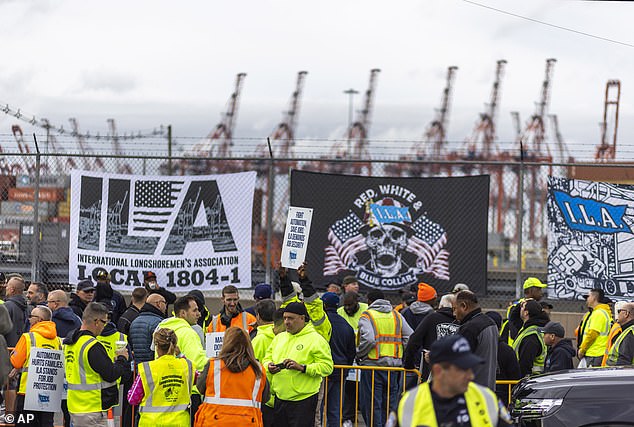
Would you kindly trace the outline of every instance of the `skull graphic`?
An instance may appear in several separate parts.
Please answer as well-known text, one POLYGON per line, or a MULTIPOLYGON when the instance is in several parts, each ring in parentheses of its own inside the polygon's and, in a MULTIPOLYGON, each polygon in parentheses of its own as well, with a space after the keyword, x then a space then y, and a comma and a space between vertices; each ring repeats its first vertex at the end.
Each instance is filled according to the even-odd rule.
POLYGON ((374 272, 382 276, 394 276, 398 274, 401 269, 402 261, 402 253, 406 249, 408 242, 408 233, 399 226, 389 224, 385 224, 381 227, 373 227, 368 231, 365 241, 370 253, 371 259, 371 264, 374 272))

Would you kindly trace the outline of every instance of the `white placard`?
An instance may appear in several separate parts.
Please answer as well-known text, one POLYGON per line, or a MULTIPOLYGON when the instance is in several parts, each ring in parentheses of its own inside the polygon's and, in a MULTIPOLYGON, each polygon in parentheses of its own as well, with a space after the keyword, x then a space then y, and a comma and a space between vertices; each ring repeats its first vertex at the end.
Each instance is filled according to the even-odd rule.
POLYGON ((301 266, 305 259, 310 231, 313 209, 311 208, 289 207, 289 209, 283 243, 281 258, 281 266, 287 268, 296 269, 301 266))
POLYGON ((220 352, 222 348, 224 337, 225 332, 214 332, 212 333, 208 333, 205 335, 206 339, 206 356, 210 358, 218 357, 220 352))
POLYGON ((63 351, 32 347, 30 353, 30 359, 29 363, 24 406, 25 410, 48 412, 61 412, 61 402, 64 385, 65 372, 64 369, 64 358, 63 351))

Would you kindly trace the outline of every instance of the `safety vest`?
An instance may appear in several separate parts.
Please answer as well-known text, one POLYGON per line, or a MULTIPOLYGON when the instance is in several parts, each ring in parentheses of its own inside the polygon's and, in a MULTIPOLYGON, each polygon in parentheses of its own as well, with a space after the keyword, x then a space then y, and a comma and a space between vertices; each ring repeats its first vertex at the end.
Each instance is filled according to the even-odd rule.
POLYGON ((543 373, 544 369, 544 364, 547 351, 547 347, 544 341, 543 336, 536 325, 532 325, 527 328, 522 328, 513 343, 513 348, 518 358, 520 357, 519 353, 522 340, 531 335, 536 335, 538 339, 541 346, 541 353, 537 356, 533 362, 532 370, 532 374, 543 373))
POLYGON ((194 383, 193 366, 189 360, 171 355, 164 355, 157 359, 149 362, 141 363, 138 368, 144 392, 144 396, 139 407, 140 418, 139 427, 173 426, 177 427, 190 425, 189 405, 194 383))
POLYGON ((578 349, 581 345, 583 337, 585 334, 585 329, 587 325, 587 323, 592 312, 588 310, 584 315, 578 327, 575 331, 575 335, 577 342, 578 349))
POLYGON ((196 415, 194 426, 199 427, 213 426, 218 427, 235 427, 249 425, 259 427, 263 427, 261 408, 263 393, 266 383, 265 368, 260 364, 262 375, 257 379, 255 372, 251 366, 239 373, 229 371, 222 360, 217 358, 212 358, 209 362, 209 366, 206 383, 205 397, 196 415))
MULTIPOLYGON (((621 344, 628 334, 634 334, 634 325, 632 325, 627 328, 621 332, 621 333, 617 338, 609 354, 607 362, 607 366, 617 366, 618 361, 620 353, 620 346, 621 344)), ((634 359, 627 362, 626 365, 634 364, 634 359)))
POLYGON ((30 362, 30 351, 32 347, 48 349, 61 350, 62 346, 59 337, 51 338, 53 339, 46 338, 38 333, 30 332, 24 334, 26 338, 26 357, 24 365, 22 369, 18 391, 19 394, 25 394, 28 375, 27 375, 30 362))
POLYGON ((508 346, 513 346, 514 339, 511 335, 509 323, 509 319, 511 311, 513 308, 521 304, 526 298, 521 298, 515 301, 514 301, 508 306, 506 314, 506 318, 501 325, 499 334, 501 338, 506 335, 508 346))
POLYGON ((117 332, 110 335, 106 336, 101 335, 97 336, 97 340, 102 344, 105 349, 107 354, 115 362, 116 345, 116 341, 123 341, 128 342, 127 336, 121 332, 117 332))
POLYGON ((621 325, 616 321, 612 326, 608 335, 608 340, 604 356, 602 360, 601 366, 606 366, 607 361, 611 350, 614 344, 615 337, 619 335, 622 331, 621 325))
POLYGON ((369 319, 373 329, 375 338, 375 347, 369 351, 367 358, 372 360, 376 360, 382 357, 387 357, 402 358, 403 354, 402 333, 402 321, 400 315, 393 310, 386 313, 377 311, 372 308, 362 313, 361 317, 365 317, 369 319))
MULTIPOLYGON (((434 427, 438 426, 429 383, 424 383, 406 393, 399 403, 398 412, 399 427, 415 427, 419 426, 434 427)), ((470 425, 474 427, 494 427, 498 425, 499 411, 499 407, 498 400, 495 394, 490 390, 473 382, 470 382, 464 396, 470 420, 470 425)))
MULTIPOLYGON (((585 356, 590 357, 601 357, 604 355, 612 322, 612 318, 608 312, 601 308, 595 308, 588 318, 587 323, 588 327, 592 323, 593 317, 599 316, 603 316, 605 321, 605 325, 602 330, 599 331, 599 335, 592 344, 585 352, 585 356)), ((583 336, 582 343, 585 337, 583 336)), ((587 329, 584 333, 587 333, 587 329)))
MULTIPOLYGON (((251 326, 249 326, 249 317, 253 317, 249 312, 243 311, 238 316, 231 318, 230 326, 235 327, 241 327, 244 331, 250 332, 254 328, 251 326)), ((212 321, 207 330, 207 332, 222 332, 226 331, 227 327, 220 321, 220 315, 216 315, 212 317, 212 321)), ((254 317, 251 322, 256 322, 254 317)))
POLYGON ((88 351, 95 345, 101 345, 96 338, 88 335, 83 335, 73 344, 69 344, 64 346, 66 378, 68 385, 68 409, 70 413, 79 413, 100 412, 110 408, 102 408, 101 390, 109 387, 116 386, 115 382, 105 382, 102 378, 90 365, 88 358, 88 351))

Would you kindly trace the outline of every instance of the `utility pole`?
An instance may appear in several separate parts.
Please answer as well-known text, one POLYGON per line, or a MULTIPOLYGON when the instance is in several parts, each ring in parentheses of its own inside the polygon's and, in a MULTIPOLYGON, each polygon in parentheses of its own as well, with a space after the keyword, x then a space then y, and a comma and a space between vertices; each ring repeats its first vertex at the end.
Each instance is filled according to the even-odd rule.
MULTIPOLYGON (((351 128, 353 113, 353 99, 354 95, 360 93, 356 90, 351 88, 342 92, 348 96, 348 124, 347 128, 349 129, 351 128)), ((349 133, 347 143, 347 152, 349 156, 351 153, 351 138, 349 133)))

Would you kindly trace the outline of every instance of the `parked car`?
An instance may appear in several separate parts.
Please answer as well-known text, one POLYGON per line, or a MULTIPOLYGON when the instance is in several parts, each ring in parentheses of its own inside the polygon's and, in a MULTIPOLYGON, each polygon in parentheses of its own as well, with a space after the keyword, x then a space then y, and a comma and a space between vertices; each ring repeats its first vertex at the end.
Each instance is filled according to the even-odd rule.
POLYGON ((579 427, 634 426, 634 367, 593 368, 561 371, 530 377, 520 381, 513 391, 511 403, 511 414, 515 419, 519 426, 532 427, 579 427))

